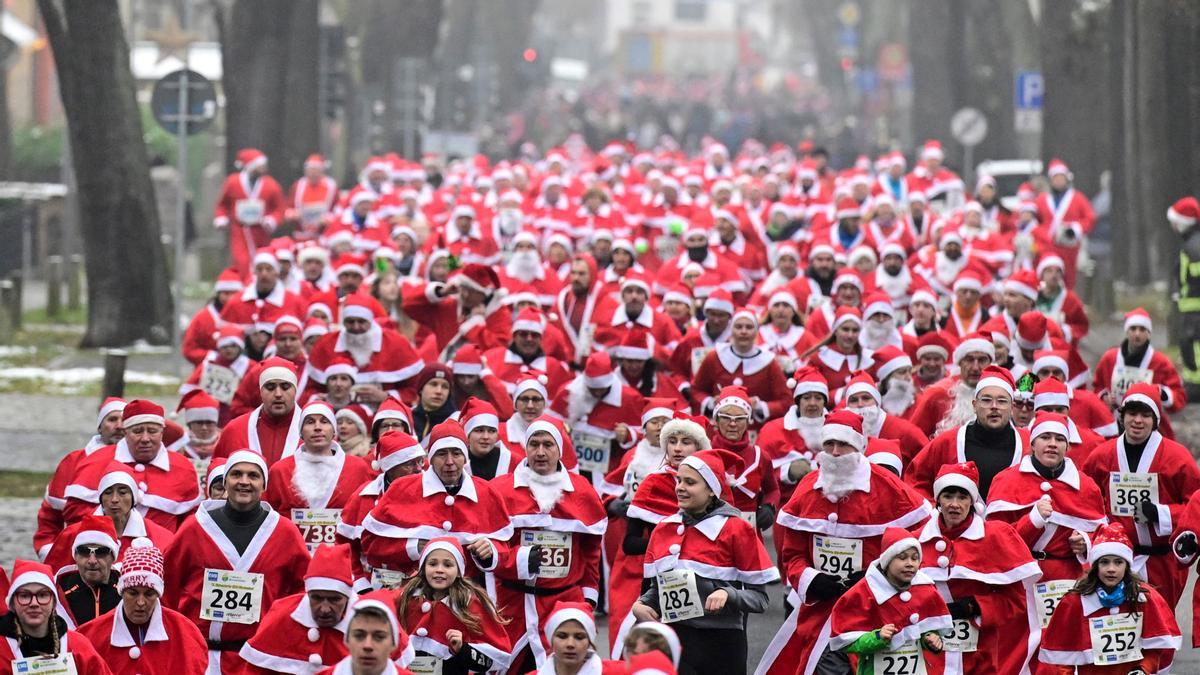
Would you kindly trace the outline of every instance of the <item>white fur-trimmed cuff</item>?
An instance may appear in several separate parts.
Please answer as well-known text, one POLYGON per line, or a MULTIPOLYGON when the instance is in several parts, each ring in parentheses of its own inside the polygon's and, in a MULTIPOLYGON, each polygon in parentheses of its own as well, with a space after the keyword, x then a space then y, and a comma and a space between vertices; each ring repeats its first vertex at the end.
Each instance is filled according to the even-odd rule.
POLYGON ((1029 515, 1030 522, 1038 529, 1044 529, 1048 521, 1042 517, 1035 504, 1030 510, 1029 515))
POLYGON ((530 574, 529 569, 529 561, 532 550, 531 546, 522 545, 517 548, 516 555, 516 569, 518 581, 530 581, 534 580, 539 576, 536 574, 530 574))
POLYGON ((419 540, 416 538, 409 538, 405 545, 405 550, 408 555, 410 560, 415 561, 420 560, 421 552, 419 549, 419 540))

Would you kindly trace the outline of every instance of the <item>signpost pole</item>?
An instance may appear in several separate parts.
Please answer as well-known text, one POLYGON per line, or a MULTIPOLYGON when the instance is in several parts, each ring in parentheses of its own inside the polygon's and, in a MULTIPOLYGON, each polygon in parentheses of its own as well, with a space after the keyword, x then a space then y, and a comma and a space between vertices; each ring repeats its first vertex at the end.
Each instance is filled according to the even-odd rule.
MULTIPOLYGON (((183 67, 179 74, 178 110, 177 119, 177 174, 178 180, 174 266, 175 278, 174 308, 171 332, 175 354, 181 358, 178 362, 181 375, 186 371, 186 361, 182 357, 181 343, 183 330, 181 324, 185 313, 183 309, 184 291, 184 271, 187 193, 188 187, 188 124, 190 116, 189 99, 190 45, 184 47, 183 67)), ((183 29, 187 29, 190 24, 191 14, 191 0, 183 0, 183 29)))

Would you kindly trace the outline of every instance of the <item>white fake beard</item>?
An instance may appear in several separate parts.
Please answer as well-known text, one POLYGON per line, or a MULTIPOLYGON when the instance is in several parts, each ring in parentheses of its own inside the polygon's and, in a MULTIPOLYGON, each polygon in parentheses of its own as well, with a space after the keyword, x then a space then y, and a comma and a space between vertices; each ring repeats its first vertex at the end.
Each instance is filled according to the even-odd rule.
POLYGON ((291 484, 308 505, 318 503, 331 492, 338 479, 338 474, 336 464, 336 455, 317 455, 304 451, 296 452, 295 469, 291 484))
POLYGON ((541 513, 549 513, 560 500, 564 492, 560 485, 560 478, 554 474, 544 476, 527 467, 523 469, 525 473, 524 477, 541 513))
POLYGON ((952 405, 943 418, 938 424, 936 429, 938 433, 953 428, 964 425, 976 418, 973 402, 974 391, 959 382, 951 393, 954 398, 952 405))
POLYGON ((947 285, 952 284, 955 279, 966 263, 966 256, 962 255, 956 260, 951 260, 945 256, 944 252, 938 251, 936 255, 935 272, 938 280, 947 285))
POLYGON ((824 417, 810 417, 797 416, 799 425, 797 429, 803 439, 809 451, 815 453, 820 451, 822 447, 820 436, 821 429, 824 425, 824 417))
POLYGON ((578 377, 568 385, 568 422, 574 424, 585 415, 592 411, 599 399, 593 397, 586 386, 582 377, 578 377))
POLYGON ((859 469, 859 464, 866 460, 860 452, 854 452, 837 457, 823 451, 818 454, 817 461, 820 474, 821 491, 828 500, 832 502, 839 501, 855 490, 854 479, 859 469))
POLYGON ((642 480, 650 473, 663 465, 665 457, 665 452, 661 447, 652 446, 644 439, 635 446, 634 455, 629 466, 637 480, 642 480))
POLYGON ((507 274, 525 283, 531 283, 536 277, 541 270, 541 261, 537 251, 518 251, 513 253, 506 269, 507 274))
POLYGON ((191 445, 206 446, 215 444, 219 438, 220 430, 217 431, 209 437, 198 437, 189 430, 188 433, 189 442, 191 445))
POLYGON ((866 321, 862 332, 860 342, 865 349, 876 350, 888 344, 892 337, 895 329, 893 323, 881 323, 874 321, 866 321))
POLYGON ((859 415, 863 420, 863 430, 865 435, 869 437, 877 437, 882 424, 884 411, 877 405, 874 405, 865 407, 850 409, 855 413, 859 415))
POLYGON ((902 271, 901 274, 893 276, 889 274, 881 268, 881 273, 876 278, 878 286, 887 293, 890 298, 896 298, 903 295, 912 279, 902 271))
POLYGON ((915 387, 909 378, 899 378, 889 383, 887 392, 882 395, 881 407, 890 414, 900 415, 910 407, 915 400, 915 387))
POLYGON ((352 334, 347 331, 344 337, 347 349, 350 354, 359 368, 366 367, 375 353, 372 348, 373 336, 374 331, 381 330, 374 324, 371 329, 361 334, 352 334))

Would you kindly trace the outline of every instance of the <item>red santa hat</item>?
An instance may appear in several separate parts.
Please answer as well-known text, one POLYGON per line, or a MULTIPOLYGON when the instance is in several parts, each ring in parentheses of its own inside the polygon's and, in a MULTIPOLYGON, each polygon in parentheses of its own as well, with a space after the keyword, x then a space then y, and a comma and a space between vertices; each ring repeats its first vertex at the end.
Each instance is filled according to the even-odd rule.
POLYGON ((465 204, 459 204, 452 209, 451 221, 455 221, 459 218, 468 218, 474 220, 476 217, 476 211, 471 205, 465 204))
POLYGON ((944 159, 944 152, 940 141, 933 139, 926 141, 922 147, 920 155, 922 160, 931 159, 935 159, 940 160, 944 159))
POLYGON ((1195 225, 1200 217, 1200 204, 1195 197, 1188 196, 1180 199, 1170 206, 1167 212, 1168 221, 1178 233, 1183 234, 1195 225))
POLYGON ((353 381, 358 381, 359 371, 357 366, 349 355, 339 354, 334 356, 330 363, 325 370, 326 378, 336 375, 343 375, 347 376, 353 381))
POLYGON ((835 317, 831 327, 831 331, 835 331, 843 324, 849 322, 855 323, 861 327, 862 323, 862 315, 858 308, 844 305, 837 308, 835 313, 835 317))
POLYGON ((300 319, 291 315, 283 315, 276 320, 273 327, 273 333, 276 338, 284 334, 290 334, 302 337, 303 325, 300 319))
POLYGON ((978 201, 972 200, 964 204, 963 210, 966 212, 970 212, 975 213, 982 216, 984 212, 982 205, 978 201))
POLYGON ((260 167, 265 166, 268 160, 267 156, 262 152, 254 148, 245 148, 238 151, 234 165, 239 170, 248 172, 260 167))
POLYGON ((612 241, 612 251, 620 250, 629 253, 630 256, 635 259, 637 258, 637 250, 635 244, 628 238, 620 237, 622 238, 617 238, 612 241))
POLYGON ((880 249, 879 255, 881 259, 891 255, 899 256, 902 260, 907 258, 907 253, 904 247, 899 242, 890 241, 882 245, 880 249))
POLYGON ((863 302, 863 317, 867 319, 876 314, 881 313, 894 318, 895 312, 891 298, 885 293, 876 291, 867 295, 863 302))
POLYGON ((888 527, 883 534, 880 546, 881 550, 877 563, 880 569, 885 571, 894 558, 909 549, 915 548, 919 559, 921 555, 921 545, 914 534, 900 527, 888 527))
POLYGON ((564 435, 560 421, 547 415, 543 415, 530 423, 526 430, 522 445, 527 445, 530 439, 537 433, 548 433, 554 440, 561 453, 564 451, 564 435))
POLYGON ((1025 269, 1020 269, 1015 271, 1005 281, 1003 287, 1005 291, 1010 291, 1023 296, 1033 301, 1037 301, 1039 284, 1038 275, 1032 271, 1025 269))
MULTIPOLYGON (((151 588, 161 595, 165 587, 163 554, 149 538, 138 537, 131 543, 122 560, 117 590, 121 594, 125 589, 138 587, 151 588)), ((131 658, 138 658, 131 648, 130 653, 131 658)))
POLYGON ((425 451, 417 440, 408 434, 398 429, 393 429, 383 434, 376 445, 375 452, 376 459, 372 461, 372 470, 384 473, 395 467, 418 458, 425 458, 425 451))
POLYGON ((42 563, 17 558, 14 562, 12 581, 5 598, 7 605, 11 608, 13 604, 13 597, 17 590, 28 585, 36 585, 43 586, 51 592, 55 592, 56 588, 53 578, 54 574, 50 567, 42 563))
POLYGON ((1137 383, 1129 387, 1122 401, 1122 408, 1132 403, 1142 404, 1150 408, 1158 422, 1162 423, 1162 412, 1160 406, 1160 392, 1159 385, 1151 383, 1137 383))
POLYGON ((1133 546, 1122 524, 1117 522, 1102 525, 1091 534, 1091 546, 1088 552, 1088 562, 1094 566, 1102 556, 1117 556, 1125 560, 1131 567, 1134 563, 1133 546))
POLYGON ((853 270, 847 269, 843 269, 836 275, 832 284, 832 292, 836 294, 840 287, 847 285, 853 286, 861 292, 865 289, 862 279, 853 270))
POLYGON ((595 352, 587 358, 583 373, 584 385, 590 388, 601 389, 613 386, 616 382, 615 370, 610 356, 605 352, 595 352))
POLYGON ((1123 329, 1127 331, 1133 327, 1140 327, 1145 328, 1148 332, 1152 332, 1152 321, 1148 312, 1143 307, 1138 307, 1125 314, 1123 329))
POLYGON ((738 385, 732 385, 721 388, 713 406, 713 411, 714 417, 719 410, 727 406, 734 406, 745 411, 748 415, 752 413, 751 397, 745 387, 738 385))
POLYGON ((936 353, 941 355, 945 359, 949 359, 952 352, 955 348, 950 337, 945 333, 939 330, 935 330, 926 333, 919 338, 916 355, 919 360, 925 353, 936 353))
POLYGON ((162 406, 149 400, 136 399, 128 403, 124 408, 122 425, 126 430, 141 424, 154 424, 165 427, 165 414, 162 406))
POLYGON ((1037 412, 1030 434, 1030 439, 1035 439, 1039 436, 1049 433, 1060 435, 1066 438, 1070 438, 1068 418, 1061 414, 1045 412, 1037 412))
POLYGON ((548 393, 545 387, 548 381, 547 375, 540 375, 536 378, 528 378, 518 381, 513 390, 513 397, 514 405, 521 394, 527 391, 534 391, 538 393, 545 399, 549 398, 548 393))
POLYGON ((411 431, 413 424, 411 410, 407 405, 391 397, 387 397, 381 404, 375 413, 372 422, 373 430, 382 420, 389 419, 403 420, 411 431))
POLYGON ((811 366, 804 366, 797 369, 787 384, 793 391, 793 398, 798 399, 806 393, 821 393, 828 401, 829 397, 829 391, 827 382, 819 370, 811 366))
POLYGON ((1047 172, 1047 176, 1051 178, 1057 175, 1063 175, 1070 179, 1073 177, 1067 165, 1060 158, 1054 158, 1049 161, 1047 172))
POLYGON ((278 272, 280 271, 280 265, 278 259, 270 249, 260 249, 253 258, 252 263, 252 268, 256 268, 261 265, 265 265, 278 272))
POLYGON ((221 326, 213 335, 217 348, 219 349, 229 345, 243 346, 245 341, 245 334, 244 330, 240 325, 227 323, 221 326))
POLYGON ((928 200, 926 194, 922 191, 917 190, 909 192, 906 196, 910 205, 916 203, 927 204, 928 200))
POLYGON ((706 430, 707 420, 701 417, 694 417, 683 412, 676 411, 671 420, 667 421, 660 432, 661 445, 665 447, 667 438, 673 435, 682 435, 693 440, 699 450, 711 449, 711 443, 706 430))
POLYGON ((651 292, 649 283, 643 278, 639 276, 634 276, 630 275, 621 279, 620 286, 620 291, 622 292, 628 288, 638 288, 644 291, 648 296, 651 292))
POLYGON ((1035 310, 1026 312, 1018 319, 1015 340, 1020 348, 1026 350, 1034 350, 1044 345, 1047 332, 1047 318, 1040 312, 1035 310))
POLYGON ((329 261, 329 254, 326 249, 316 244, 310 244, 301 248, 297 257, 299 262, 302 264, 311 260, 318 261, 327 264, 329 261))
MULTIPOLYGON (((956 243, 962 246, 964 242, 962 234, 955 227, 944 227, 938 240, 939 250, 943 250, 951 243, 956 243)), ((937 223, 933 224, 936 228, 937 223)))
POLYGON ((831 441, 841 442, 852 446, 860 452, 864 451, 866 447, 866 438, 863 433, 861 416, 849 410, 841 409, 829 414, 826 418, 820 433, 821 444, 831 441))
POLYGON ((307 157, 304 163, 304 168, 328 168, 328 163, 319 153, 313 153, 307 157))
POLYGON ((834 258, 836 254, 835 250, 831 245, 823 243, 816 243, 809 250, 808 257, 808 261, 811 262, 819 255, 826 254, 834 258))
POLYGON ((97 429, 101 426, 108 415, 114 412, 123 412, 127 405, 126 401, 119 397, 108 397, 102 403, 98 411, 97 422, 97 429))
POLYGON ((1054 378, 1046 378, 1036 383, 1033 389, 1033 398, 1035 410, 1041 408, 1051 406, 1060 406, 1069 407, 1071 403, 1071 397, 1067 385, 1063 382, 1054 378))
POLYGON ((418 569, 423 570, 425 566, 426 558, 435 551, 444 551, 450 554, 455 560, 458 566, 459 573, 462 574, 466 570, 465 561, 465 553, 460 543, 453 537, 446 536, 430 539, 421 552, 418 569))
POLYGON ((1065 269, 1065 265, 1063 259, 1057 255, 1050 254, 1041 257, 1038 262, 1036 269, 1036 275, 1039 279, 1045 270, 1051 268, 1056 268, 1061 271, 1065 269))
POLYGON ((960 290, 972 290, 981 293, 986 281, 975 271, 970 269, 965 269, 956 276, 953 286, 953 291, 957 292, 960 290))
POLYGON ((742 473, 744 467, 744 463, 741 457, 727 450, 715 449, 706 449, 697 452, 687 457, 681 462, 681 466, 687 466, 697 471, 713 493, 728 502, 731 496, 730 487, 734 484, 736 477, 742 473))
POLYGON ((978 396, 985 388, 994 387, 998 387, 1005 391, 1010 397, 1014 395, 1015 383, 1012 374, 1008 369, 994 365, 990 365, 983 369, 981 376, 975 388, 975 395, 978 396))
POLYGON ((326 591, 337 593, 350 597, 354 596, 350 544, 344 543, 335 545, 323 544, 314 550, 304 578, 305 592, 326 591))
POLYGON ((847 264, 852 267, 856 267, 860 260, 868 260, 872 268, 878 264, 878 257, 873 247, 863 244, 853 248, 849 253, 847 257, 847 264))
POLYGON ((281 381, 296 386, 298 381, 295 363, 281 357, 271 357, 262 362, 258 380, 259 387, 261 388, 271 381, 281 381))
POLYGON ((886 345, 872 353, 873 367, 877 382, 883 383, 891 374, 902 368, 914 366, 911 358, 901 349, 893 345, 886 345))
POLYGON ((107 490, 116 485, 123 485, 131 491, 134 505, 141 503, 141 489, 136 478, 128 466, 119 462, 111 461, 108 466, 105 473, 98 482, 97 493, 102 496, 107 490))
POLYGON ((703 309, 706 314, 709 311, 720 311, 732 315, 735 309, 733 301, 732 294, 726 289, 720 288, 710 293, 704 303, 703 309))
MULTIPOLYGON (((349 610, 351 614, 350 618, 351 622, 356 614, 365 610, 374 610, 382 613, 388 620, 394 642, 398 650, 407 644, 407 637, 403 632, 396 616, 393 595, 393 591, 383 589, 378 591, 374 591, 357 597, 349 610)), ((349 640, 348 631, 344 638, 349 640)))
POLYGON ((542 335, 545 329, 545 319, 541 311, 534 307, 526 307, 519 312, 512 325, 512 330, 514 333, 518 331, 526 331, 542 335))
POLYGON ((653 352, 653 338, 644 327, 636 325, 626 333, 619 345, 612 349, 611 353, 614 358, 645 361, 651 359, 653 352))
POLYGON ((488 294, 500 287, 498 275, 492 267, 475 263, 470 263, 452 273, 449 281, 456 284, 460 287, 471 289, 481 293, 488 294))
POLYGON ((990 359, 994 360, 996 356, 994 344, 991 337, 979 332, 975 332, 967 335, 955 348, 953 354, 953 360, 956 364, 961 361, 969 355, 975 353, 981 353, 987 355, 990 359))
POLYGON ((205 482, 206 490, 206 495, 216 480, 224 478, 227 462, 227 458, 213 458, 209 464, 205 482))
POLYGON ((781 289, 774 292, 770 297, 767 304, 768 307, 772 307, 778 304, 785 304, 789 306, 796 312, 800 311, 799 303, 795 296, 791 291, 785 289, 781 289))
POLYGON ((202 389, 196 389, 187 393, 181 399, 177 411, 183 413, 185 424, 189 424, 193 422, 218 422, 219 416, 219 402, 202 389))
POLYGON ((106 516, 89 514, 83 517, 80 522, 80 527, 72 543, 73 550, 82 546, 100 546, 108 548, 116 558, 120 549, 120 545, 112 519, 106 516))
POLYGON ((1018 207, 1018 213, 1029 213, 1032 215, 1037 216, 1039 210, 1037 204, 1033 201, 1026 199, 1019 202, 1018 207))
POLYGON ((675 399, 667 398, 652 397, 645 399, 645 403, 642 410, 641 419, 643 427, 651 420, 659 417, 672 418, 675 411, 674 407, 675 403, 675 399))
POLYGON ((837 201, 835 217, 838 220, 850 218, 862 218, 862 211, 858 202, 852 198, 847 196, 842 198, 837 201))
POLYGON ((241 278, 236 269, 231 268, 227 268, 220 273, 214 284, 214 292, 239 292, 243 290, 244 286, 241 278))
POLYGON ((630 665, 630 674, 651 675, 655 673, 674 673, 674 668, 678 668, 679 661, 682 653, 682 645, 677 633, 669 625, 659 622, 648 621, 636 623, 635 629, 649 631, 658 635, 666 641, 670 652, 669 657, 657 650, 633 656, 630 665), (642 657, 654 657, 654 662, 642 657))
POLYGON ((457 420, 449 419, 434 427, 430 433, 427 456, 431 458, 441 449, 456 448, 460 450, 465 454, 468 450, 466 434, 457 420))
POLYGON ((350 318, 365 320, 370 322, 374 322, 374 313, 367 297, 356 294, 352 294, 345 298, 341 313, 342 320, 350 318))
POLYGON ((1050 350, 1039 350, 1034 353, 1034 359, 1032 364, 1031 371, 1035 374, 1046 368, 1056 368, 1062 372, 1065 376, 1069 373, 1068 362, 1068 356, 1066 352, 1050 350))
POLYGON ((483 371, 484 367, 482 357, 477 346, 473 343, 467 343, 460 348, 454 355, 450 365, 454 375, 480 375, 483 371))
POLYGON ((547 620, 544 631, 547 641, 552 641, 554 634, 561 625, 568 621, 576 621, 583 627, 593 645, 596 643, 596 626, 591 606, 584 602, 560 602, 556 603, 547 620))
POLYGON ((895 440, 876 437, 869 437, 864 455, 869 462, 891 469, 898 476, 902 476, 903 470, 903 462, 899 442, 895 440))
POLYGON ((489 402, 472 396, 468 398, 463 406, 459 417, 465 434, 469 434, 475 429, 481 427, 487 427, 498 430, 500 425, 496 408, 489 402))
POLYGON ((859 370, 853 374, 846 387, 845 392, 845 396, 847 400, 853 395, 861 393, 868 393, 874 400, 878 406, 881 402, 881 396, 876 385, 874 380, 866 370, 859 370))
POLYGON ((979 472, 976 464, 972 460, 961 463, 952 463, 944 464, 938 471, 933 486, 933 493, 936 499, 943 490, 952 487, 960 488, 970 495, 974 504, 981 501, 979 490, 979 472))
MULTIPOLYGON (((369 410, 361 404, 353 403, 338 410, 335 415, 336 420, 347 419, 358 428, 360 434, 368 434, 372 424, 372 416, 369 410)), ((305 408, 305 414, 308 415, 308 405, 305 408)), ((335 426, 335 436, 336 434, 336 424, 335 426)))
POLYGON ((268 466, 263 456, 256 452, 246 449, 233 452, 227 459, 225 471, 227 474, 229 469, 238 464, 242 463, 246 463, 254 465, 259 468, 262 474, 265 488, 268 481, 268 466))
POLYGON ((731 325, 739 319, 744 318, 750 321, 757 328, 759 324, 758 318, 754 311, 748 308, 738 308, 733 315, 731 321, 731 325))

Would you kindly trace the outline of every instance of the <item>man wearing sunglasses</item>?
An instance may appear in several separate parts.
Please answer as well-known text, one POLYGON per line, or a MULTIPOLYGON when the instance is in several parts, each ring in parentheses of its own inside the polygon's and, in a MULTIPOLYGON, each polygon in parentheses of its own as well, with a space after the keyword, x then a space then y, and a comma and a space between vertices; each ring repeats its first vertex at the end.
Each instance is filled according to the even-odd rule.
POLYGON ((64 602, 64 608, 76 627, 83 625, 117 606, 121 599, 116 587, 119 575, 113 568, 119 548, 113 523, 105 516, 92 515, 83 519, 81 528, 74 540, 73 547, 75 566, 65 567, 56 574, 56 581, 64 602))

